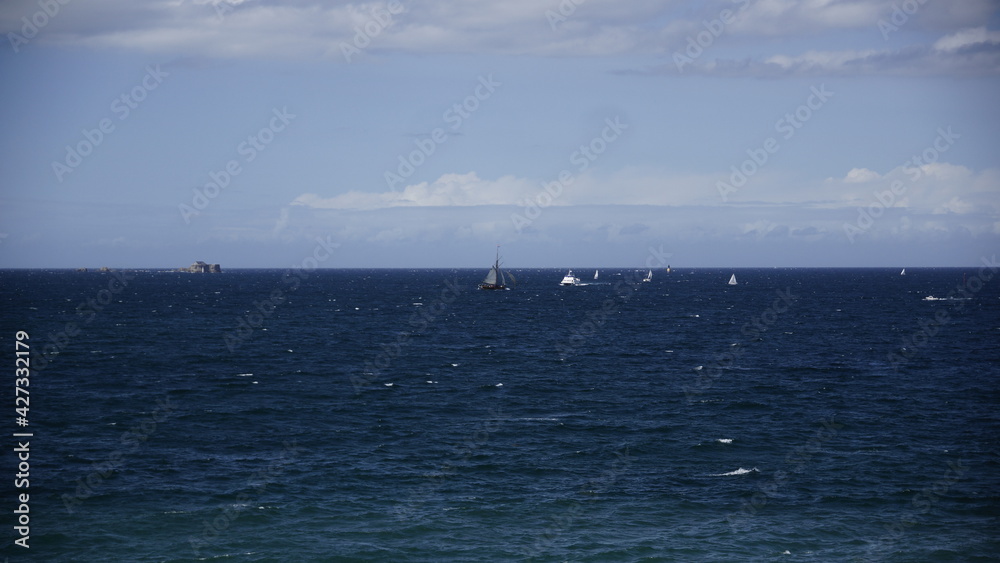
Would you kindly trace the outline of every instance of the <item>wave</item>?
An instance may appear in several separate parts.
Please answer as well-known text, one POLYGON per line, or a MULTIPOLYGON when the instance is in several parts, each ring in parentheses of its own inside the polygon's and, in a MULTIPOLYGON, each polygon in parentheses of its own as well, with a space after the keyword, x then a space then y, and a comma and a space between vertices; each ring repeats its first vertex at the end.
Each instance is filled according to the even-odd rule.
POLYGON ((759 473, 759 470, 755 467, 750 469, 746 469, 741 467, 736 470, 730 472, 718 474, 713 474, 710 476, 728 476, 743 475, 751 473, 759 473))

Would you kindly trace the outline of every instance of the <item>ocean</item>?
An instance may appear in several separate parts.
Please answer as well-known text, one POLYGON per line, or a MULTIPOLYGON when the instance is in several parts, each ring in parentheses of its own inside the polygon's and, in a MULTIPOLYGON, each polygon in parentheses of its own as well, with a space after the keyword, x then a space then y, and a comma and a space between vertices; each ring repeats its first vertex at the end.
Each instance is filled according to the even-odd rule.
POLYGON ((8 370, 6 434, 2 463, 3 555, 11 561, 995 561, 1000 559, 1000 290, 995 267, 847 269, 655 269, 650 283, 641 281, 647 270, 576 269, 581 286, 559 287, 564 269, 512 270, 518 281, 508 292, 475 289, 487 270, 234 270, 213 274, 143 271, 97 272, 10 270, 0 272, 8 370), (15 372, 22 364, 29 349, 31 372, 15 372))

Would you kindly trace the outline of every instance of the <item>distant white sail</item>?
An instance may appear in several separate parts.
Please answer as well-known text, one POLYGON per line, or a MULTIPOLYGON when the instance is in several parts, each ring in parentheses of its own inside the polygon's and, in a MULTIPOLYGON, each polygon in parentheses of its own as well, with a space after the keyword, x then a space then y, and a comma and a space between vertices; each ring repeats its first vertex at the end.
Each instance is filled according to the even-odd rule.
POLYGON ((728 280, 728 285, 737 285, 735 274, 732 274, 732 275, 729 281, 728 280))
POLYGON ((595 270, 594 278, 595 280, 598 279, 598 270, 595 270))
POLYGON ((652 272, 653 271, 649 270, 646 276, 642 281, 646 282, 650 282, 652 278, 652 272))
POLYGON ((901 276, 905 275, 905 268, 903 268, 900 273, 901 276))

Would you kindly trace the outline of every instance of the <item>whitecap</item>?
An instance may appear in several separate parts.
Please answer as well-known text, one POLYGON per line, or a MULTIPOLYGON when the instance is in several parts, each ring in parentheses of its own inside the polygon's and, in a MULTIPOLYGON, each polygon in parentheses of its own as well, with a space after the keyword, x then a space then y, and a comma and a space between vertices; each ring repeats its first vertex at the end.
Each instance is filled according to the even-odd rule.
POLYGON ((727 438, 720 438, 716 440, 716 441, 720 443, 727 444, 731 444, 733 441, 733 439, 727 438))
POLYGON ((236 374, 236 376, 241 377, 246 377, 251 376, 254 374, 252 373, 239 373, 241 374, 236 374))
POLYGON ((498 387, 502 387, 503 385, 503 383, 499 383, 494 386, 498 387))
POLYGON ((712 476, 730 476, 743 475, 745 474, 759 472, 759 470, 755 467, 751 469, 746 469, 741 467, 736 470, 730 472, 719 474, 712 474, 712 476))

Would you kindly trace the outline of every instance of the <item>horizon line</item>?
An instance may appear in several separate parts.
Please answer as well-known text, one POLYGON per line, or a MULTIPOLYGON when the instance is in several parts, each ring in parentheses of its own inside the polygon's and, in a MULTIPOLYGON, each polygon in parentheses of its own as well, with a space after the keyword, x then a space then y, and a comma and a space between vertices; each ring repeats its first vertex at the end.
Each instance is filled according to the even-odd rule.
MULTIPOLYGON (((728 269, 740 270, 761 269, 894 269, 898 268, 925 269, 958 269, 983 267, 981 263, 961 266, 946 265, 918 266, 886 265, 882 266, 859 266, 855 265, 835 266, 670 266, 671 270, 728 269)), ((48 266, 44 267, 0 267, 0 271, 44 271, 48 270, 67 271, 82 273, 99 273, 111 271, 140 271, 182 273, 199 273, 176 268, 160 267, 107 267, 105 271, 98 267, 81 267, 48 266)), ((333 267, 312 268, 308 271, 365 270, 475 270, 488 269, 488 266, 446 266, 424 267, 374 266, 341 266, 333 267)), ((591 269, 624 270, 665 270, 667 266, 591 266, 539 266, 505 267, 506 270, 555 270, 572 269, 587 270, 591 269)), ((223 267, 222 273, 230 271, 306 269, 300 267, 270 266, 223 267)))

